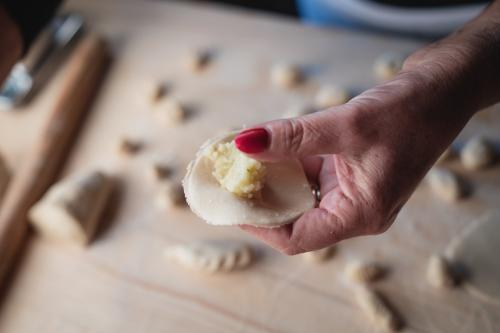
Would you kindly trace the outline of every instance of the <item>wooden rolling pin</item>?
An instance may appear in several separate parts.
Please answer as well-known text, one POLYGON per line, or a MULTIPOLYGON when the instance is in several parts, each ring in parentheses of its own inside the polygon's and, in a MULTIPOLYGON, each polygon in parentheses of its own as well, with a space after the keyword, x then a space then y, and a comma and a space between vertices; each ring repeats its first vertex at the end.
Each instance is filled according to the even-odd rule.
POLYGON ((100 83, 110 58, 108 50, 103 40, 94 34, 85 34, 78 43, 62 69, 62 79, 60 92, 54 99, 47 122, 27 159, 15 176, 7 190, 0 212, 0 287, 4 284, 7 274, 14 263, 27 235, 28 228, 27 213, 30 208, 44 193, 56 179, 76 138, 79 127, 100 83))

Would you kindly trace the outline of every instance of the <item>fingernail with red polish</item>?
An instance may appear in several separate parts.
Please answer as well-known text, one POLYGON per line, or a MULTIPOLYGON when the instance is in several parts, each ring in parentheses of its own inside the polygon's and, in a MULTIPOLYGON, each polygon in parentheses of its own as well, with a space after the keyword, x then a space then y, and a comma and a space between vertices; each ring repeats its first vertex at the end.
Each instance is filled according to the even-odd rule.
POLYGON ((236 136, 235 141, 236 147, 241 151, 245 153, 250 153, 250 154, 263 152, 267 148, 269 144, 269 133, 263 128, 256 128, 243 131, 236 136))

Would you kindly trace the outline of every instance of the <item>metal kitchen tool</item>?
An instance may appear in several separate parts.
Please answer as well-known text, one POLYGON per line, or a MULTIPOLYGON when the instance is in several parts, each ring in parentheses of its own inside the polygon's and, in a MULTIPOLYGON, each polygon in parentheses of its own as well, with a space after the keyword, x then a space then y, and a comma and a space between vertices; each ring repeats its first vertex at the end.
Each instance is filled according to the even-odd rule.
POLYGON ((24 59, 23 59, 14 66, 4 84, 0 90, 0 109, 5 110, 11 110, 16 106, 26 103, 35 92, 50 75, 54 70, 53 66, 57 59, 60 59, 68 48, 72 41, 78 38, 83 30, 84 22, 83 18, 79 15, 75 14, 69 14, 56 17, 51 23, 46 30, 41 34, 24 59))

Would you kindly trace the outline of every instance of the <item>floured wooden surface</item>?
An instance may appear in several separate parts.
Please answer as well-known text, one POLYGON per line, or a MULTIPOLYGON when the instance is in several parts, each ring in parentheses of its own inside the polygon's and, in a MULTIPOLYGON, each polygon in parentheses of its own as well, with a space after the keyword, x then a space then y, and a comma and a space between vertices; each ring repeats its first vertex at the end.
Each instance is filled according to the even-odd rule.
MULTIPOLYGON (((285 257, 266 247, 237 228, 208 226, 186 209, 155 209, 156 190, 144 170, 159 156, 173 155, 182 170, 204 141, 225 129, 279 117, 291 105, 312 100, 319 85, 332 83, 361 90, 376 84, 372 71, 374 58, 387 50, 411 52, 419 43, 334 31, 316 30, 266 16, 255 16, 245 12, 220 10, 173 3, 93 0, 69 2, 68 8, 81 11, 93 26, 113 41, 116 59, 65 173, 97 167, 118 173, 123 179, 123 195, 116 215, 108 214, 109 225, 88 250, 65 249, 34 237, 0 309, 0 332, 241 332, 371 332, 372 328, 356 305, 342 275, 345 263, 358 258, 380 262, 392 268, 387 278, 376 284, 405 318, 408 332, 500 331, 500 310, 480 301, 460 289, 438 293, 426 282, 425 271, 429 255, 443 250, 450 240, 487 208, 499 203, 500 191, 500 166, 483 171, 466 173, 476 187, 471 198, 455 204, 446 204, 431 195, 429 187, 422 185, 402 211, 395 225, 382 236, 359 238, 341 243, 335 257, 321 265, 312 265, 299 257, 285 257), (257 247, 259 260, 246 270, 223 276, 200 276, 170 264, 162 256, 166 244, 211 237, 242 239, 257 247), (191 107, 192 114, 182 126, 168 127, 158 122, 152 113, 144 86, 147 80, 172 82, 172 95, 191 107), (312 79, 296 89, 286 90, 273 87, 269 82, 268 70, 273 63, 284 60, 305 65, 312 79), (192 73, 184 68, 183 57, 188 49, 214 47, 218 50, 209 66, 199 73, 192 73), (143 151, 127 159, 116 153, 116 143, 121 136, 141 137, 145 144, 143 151)), ((45 110, 13 115, 0 113, 0 145, 12 167, 19 165, 43 118, 45 110)), ((478 114, 463 132, 462 139, 480 133, 500 140, 500 113, 498 109, 478 114)), ((445 164, 463 174, 457 159, 445 164)), ((174 174, 173 178, 181 178, 184 171, 174 174)))

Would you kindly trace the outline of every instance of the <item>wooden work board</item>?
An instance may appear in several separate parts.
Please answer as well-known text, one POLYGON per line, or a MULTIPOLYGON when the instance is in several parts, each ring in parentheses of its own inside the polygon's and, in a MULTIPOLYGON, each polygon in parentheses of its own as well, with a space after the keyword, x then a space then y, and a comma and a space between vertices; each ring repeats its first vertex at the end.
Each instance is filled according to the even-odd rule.
MULTIPOLYGON (((447 204, 432 195, 426 185, 421 185, 401 212, 395 224, 383 235, 352 239, 339 244, 337 256, 323 264, 310 263, 299 256, 288 257, 278 253, 234 227, 214 227, 205 224, 186 208, 161 210, 153 203, 158 186, 148 178, 148 166, 157 158, 173 156, 180 170, 173 176, 181 178, 187 165, 203 141, 226 129, 280 117, 291 105, 311 101, 320 84, 335 83, 360 91, 377 84, 371 71, 374 59, 385 51, 409 53, 421 46, 421 42, 378 35, 308 27, 288 19, 214 6, 175 2, 158 2, 82 0, 67 2, 66 8, 83 14, 91 27, 111 41, 115 59, 66 167, 65 175, 95 167, 110 171, 121 179, 121 194, 116 200, 116 210, 104 216, 106 227, 91 246, 84 249, 70 248, 32 236, 0 306, 0 332, 284 332, 373 332, 373 328, 353 301, 351 291, 342 274, 345 264, 354 259, 377 260, 391 268, 388 277, 374 286, 386 295, 406 320, 406 332, 500 332, 500 307, 481 302, 462 289, 440 291, 430 288, 425 279, 425 267, 430 254, 443 251, 449 241, 482 213, 500 202, 500 167, 465 175, 475 184, 472 197, 456 204, 447 204), (228 238, 245 240, 258 248, 258 260, 250 269, 232 274, 210 275, 197 274, 165 261, 162 251, 167 244, 201 238, 228 238), (184 124, 169 128, 155 117, 147 99, 148 84, 158 81, 168 82, 172 93, 190 108, 190 115, 184 124), (306 68, 308 81, 298 89, 284 90, 270 86, 268 76, 270 65, 283 60, 298 63, 306 68), (183 58, 189 50, 202 47, 215 50, 213 61, 203 73, 193 74, 183 66, 183 58), (126 158, 117 153, 118 140, 124 136, 145 140, 144 150, 134 157, 126 158)), ((14 171, 21 164, 47 114, 46 105, 59 86, 57 77, 26 111, 15 113, 0 113, 0 149, 14 171)), ((458 139, 458 143, 474 134, 482 133, 500 141, 500 111, 492 108, 476 115, 458 139)), ((455 160, 448 165, 463 173, 455 160)))

